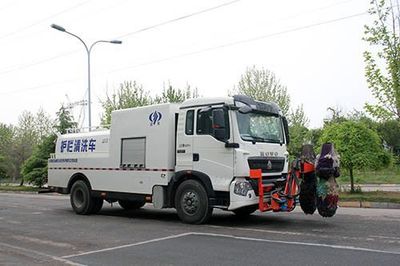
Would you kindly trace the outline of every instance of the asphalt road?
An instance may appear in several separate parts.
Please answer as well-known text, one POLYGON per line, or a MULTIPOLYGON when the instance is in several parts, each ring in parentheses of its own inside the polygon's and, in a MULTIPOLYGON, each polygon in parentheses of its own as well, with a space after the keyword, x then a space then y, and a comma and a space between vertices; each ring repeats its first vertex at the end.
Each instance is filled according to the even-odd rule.
POLYGON ((400 265, 400 210, 340 208, 335 217, 329 219, 321 217, 317 214, 306 216, 299 210, 289 213, 257 213, 245 220, 239 219, 229 212, 215 211, 212 220, 206 225, 188 225, 180 222, 174 210, 155 210, 150 205, 138 211, 124 211, 115 203, 113 207, 106 203, 99 215, 85 216, 75 215, 70 206, 68 197, 55 195, 43 195, 0 193, 0 265, 238 265, 379 265, 400 265))

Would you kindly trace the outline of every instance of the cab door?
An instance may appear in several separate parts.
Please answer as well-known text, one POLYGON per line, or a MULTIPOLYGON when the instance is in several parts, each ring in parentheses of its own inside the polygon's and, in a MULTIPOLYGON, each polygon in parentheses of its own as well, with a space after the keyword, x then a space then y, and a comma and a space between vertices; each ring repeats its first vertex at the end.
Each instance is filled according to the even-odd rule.
POLYGON ((177 132, 176 151, 176 171, 193 170, 193 138, 195 127, 194 128, 195 122, 195 109, 184 109, 180 111, 178 122, 177 132))
POLYGON ((225 147, 225 143, 230 141, 232 137, 231 127, 229 121, 229 112, 227 108, 220 106, 222 107, 212 107, 198 108, 195 113, 196 119, 196 131, 193 137, 193 170, 201 172, 209 176, 211 180, 214 190, 223 191, 229 191, 229 185, 233 177, 233 168, 234 156, 233 149, 225 147))

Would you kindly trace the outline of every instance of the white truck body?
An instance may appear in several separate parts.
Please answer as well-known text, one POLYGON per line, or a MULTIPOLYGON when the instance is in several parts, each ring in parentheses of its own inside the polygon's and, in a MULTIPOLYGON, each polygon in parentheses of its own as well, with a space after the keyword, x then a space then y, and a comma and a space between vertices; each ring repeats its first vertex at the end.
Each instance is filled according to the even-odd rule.
POLYGON ((55 154, 49 161, 48 184, 50 188, 61 193, 70 193, 73 183, 79 179, 84 179, 88 186, 93 197, 101 197, 107 200, 142 196, 159 208, 175 207, 175 192, 182 180, 196 179, 204 186, 210 200, 210 206, 229 210, 233 210, 249 206, 255 206, 258 202, 257 190, 249 179, 249 170, 254 167, 263 169, 263 176, 275 184, 284 181, 288 171, 287 130, 284 126, 285 121, 276 104, 256 102, 247 97, 237 96, 235 97, 190 99, 180 104, 163 104, 113 111, 110 130, 60 135, 57 140, 55 154), (264 139, 254 136, 257 132, 266 131, 269 125, 262 124, 265 120, 277 129, 264 139), (238 109, 245 104, 249 113, 239 113, 238 109), (223 121, 224 125, 215 124, 217 119, 223 121), (260 123, 264 128, 259 129, 260 123), (241 194, 236 191, 242 189, 241 194), (246 101, 244 104, 237 101, 246 101))

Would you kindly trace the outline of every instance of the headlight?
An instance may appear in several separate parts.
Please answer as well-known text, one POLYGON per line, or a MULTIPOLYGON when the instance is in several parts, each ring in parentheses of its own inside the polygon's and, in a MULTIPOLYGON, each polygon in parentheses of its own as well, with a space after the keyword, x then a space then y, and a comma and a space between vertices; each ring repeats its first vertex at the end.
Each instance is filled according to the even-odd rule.
POLYGON ((252 190, 253 189, 250 184, 250 183, 246 181, 244 182, 236 182, 234 188, 234 193, 238 195, 245 196, 247 195, 248 191, 252 190))

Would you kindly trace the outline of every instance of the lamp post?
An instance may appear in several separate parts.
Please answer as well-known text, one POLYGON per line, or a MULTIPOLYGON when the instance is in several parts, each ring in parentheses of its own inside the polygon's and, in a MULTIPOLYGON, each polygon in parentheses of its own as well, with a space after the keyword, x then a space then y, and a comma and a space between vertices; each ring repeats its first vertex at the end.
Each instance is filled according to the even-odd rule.
POLYGON ((89 131, 91 131, 91 68, 90 64, 91 58, 91 52, 93 47, 98 43, 122 44, 122 41, 116 40, 109 40, 111 41, 104 40, 100 40, 93 42, 88 48, 88 45, 78 36, 70 32, 69 32, 64 28, 58 25, 52 23, 51 27, 62 32, 64 32, 78 39, 84 46, 87 53, 87 57, 88 77, 88 121, 89 131))

